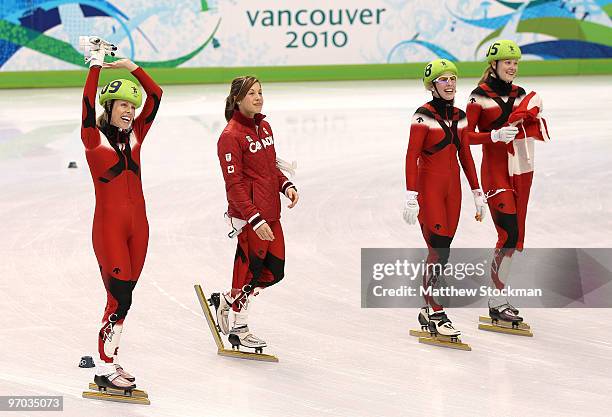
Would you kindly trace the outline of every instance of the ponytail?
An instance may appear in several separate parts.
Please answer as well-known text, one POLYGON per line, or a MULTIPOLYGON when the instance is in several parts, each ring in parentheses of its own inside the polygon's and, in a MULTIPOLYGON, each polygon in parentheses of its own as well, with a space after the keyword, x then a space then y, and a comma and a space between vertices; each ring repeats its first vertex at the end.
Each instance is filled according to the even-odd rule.
POLYGON ((495 72, 491 65, 488 65, 486 69, 485 69, 481 78, 479 82, 478 83, 479 85, 485 82, 489 76, 494 75, 495 75, 495 72))
POLYGON ((225 103, 225 115, 226 121, 228 121, 232 118, 234 110, 235 105, 235 101, 231 94, 226 98, 225 103))

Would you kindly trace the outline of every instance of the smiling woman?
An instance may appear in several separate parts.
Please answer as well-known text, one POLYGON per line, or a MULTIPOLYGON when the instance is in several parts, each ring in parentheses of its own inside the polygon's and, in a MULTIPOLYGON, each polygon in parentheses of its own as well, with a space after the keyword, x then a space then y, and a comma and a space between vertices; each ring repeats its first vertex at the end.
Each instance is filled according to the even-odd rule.
POLYGON ((93 224, 93 246, 106 292, 107 302, 98 336, 99 359, 96 363, 96 372, 94 383, 101 387, 130 390, 135 388, 135 378, 114 362, 117 354, 124 321, 132 303, 132 292, 143 268, 148 244, 149 230, 140 175, 140 148, 155 117, 161 100, 162 90, 144 71, 130 60, 121 59, 112 63, 103 63, 108 43, 96 37, 90 37, 91 49, 90 68, 84 90, 81 136, 95 189, 96 203, 93 224), (128 69, 144 87, 147 97, 141 114, 135 118, 135 111, 142 103, 142 95, 138 85, 126 79, 118 79, 110 82, 100 90, 99 102, 104 108, 104 112, 96 121, 94 100, 101 67, 112 69, 128 69))
MULTIPOLYGON (((423 85, 432 95, 432 99, 416 110, 412 120, 408 148, 406 156, 406 183, 407 197, 403 215, 407 224, 414 224, 418 221, 428 248, 427 267, 422 273, 423 281, 422 287, 426 289, 435 286, 448 261, 450 253, 450 246, 458 226, 461 208, 461 185, 457 155, 472 190, 476 209, 476 221, 482 221, 485 213, 485 204, 482 190, 480 189, 475 167, 468 142, 464 137, 463 132, 467 126, 466 114, 454 106, 458 69, 454 63, 445 59, 436 59, 425 66, 423 74, 423 85)), ((426 306, 421 309, 418 318, 421 325, 428 326, 432 333, 457 339, 461 333, 452 324, 442 306, 431 296, 424 294, 426 306)))
POLYGON ((297 189, 281 171, 277 162, 272 129, 261 112, 264 103, 261 83, 254 76, 244 76, 233 79, 225 107, 225 117, 228 122, 217 143, 218 156, 224 180, 228 205, 227 217, 231 220, 232 236, 237 236, 238 243, 235 257, 231 289, 223 293, 211 293, 211 300, 216 310, 218 327, 223 334, 229 334, 228 338, 233 347, 243 346, 261 352, 267 345, 265 341, 253 335, 248 328, 248 314, 253 297, 265 288, 275 285, 283 279, 285 263, 285 244, 280 219, 281 210, 280 193, 292 201, 288 208, 293 208, 299 200, 297 189), (230 328, 229 310, 234 310, 234 322, 230 328))
MULTIPOLYGON (((103 88, 100 93, 99 102, 104 107, 104 112, 97 118, 97 127, 107 134, 109 128, 112 126, 119 128, 119 130, 128 132, 135 114, 135 110, 142 104, 142 96, 139 87, 131 81, 126 79, 118 79, 112 81, 103 88)), ((134 69, 139 68, 134 64, 134 69)))

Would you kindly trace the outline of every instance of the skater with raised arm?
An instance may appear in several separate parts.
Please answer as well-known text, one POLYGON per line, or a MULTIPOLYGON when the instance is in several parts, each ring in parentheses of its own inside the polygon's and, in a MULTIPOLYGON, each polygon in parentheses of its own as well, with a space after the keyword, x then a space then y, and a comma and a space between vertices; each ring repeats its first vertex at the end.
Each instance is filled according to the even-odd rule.
POLYGON ((142 188, 140 165, 140 149, 157 113, 162 93, 161 89, 144 70, 128 59, 121 59, 111 63, 104 63, 104 56, 117 48, 98 37, 86 37, 91 54, 89 61, 90 67, 83 94, 81 136, 94 185, 96 202, 93 223, 93 246, 106 292, 107 301, 98 335, 98 346, 99 358, 96 362, 95 383, 100 387, 127 390, 135 388, 135 377, 122 368, 116 361, 121 336, 125 319, 132 303, 132 293, 143 268, 147 250, 149 231, 142 188), (102 69, 126 69, 140 82, 147 95, 143 109, 137 117, 135 112, 142 104, 141 86, 127 79, 114 79, 100 90, 98 101, 105 111, 96 119, 95 103, 99 74, 102 69))

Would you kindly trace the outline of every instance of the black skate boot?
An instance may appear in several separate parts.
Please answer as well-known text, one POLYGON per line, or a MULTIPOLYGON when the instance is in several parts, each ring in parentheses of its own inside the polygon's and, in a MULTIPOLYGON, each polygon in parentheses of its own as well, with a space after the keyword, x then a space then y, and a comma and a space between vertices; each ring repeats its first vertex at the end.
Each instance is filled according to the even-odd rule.
POLYGON ((430 323, 429 315, 430 311, 428 306, 426 306, 421 308, 418 316, 418 320, 421 326, 421 330, 427 332, 425 331, 429 331, 429 321, 430 323))
POLYGON ((518 328, 523 321, 522 317, 518 316, 519 310, 514 307, 508 303, 495 307, 489 307, 489 315, 493 324, 496 324, 500 321, 512 323, 512 328, 518 328))
POLYGON ((116 372, 106 375, 94 375, 94 383, 103 390, 107 388, 122 391, 126 394, 128 394, 137 387, 134 383, 129 381, 120 375, 118 372, 116 372))
POLYGON ((517 317, 519 314, 519 310, 515 307, 509 303, 507 303, 507 305, 508 309, 514 313, 517 317))

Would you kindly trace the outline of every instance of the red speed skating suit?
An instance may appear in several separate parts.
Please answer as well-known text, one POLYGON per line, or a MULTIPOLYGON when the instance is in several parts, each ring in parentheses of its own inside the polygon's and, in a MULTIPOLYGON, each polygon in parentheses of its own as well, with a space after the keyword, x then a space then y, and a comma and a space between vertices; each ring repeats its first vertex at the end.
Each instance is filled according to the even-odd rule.
MULTIPOLYGON (((416 110, 412 120, 409 142, 406 158, 406 190, 417 191, 420 209, 418 217, 422 232, 429 249, 428 264, 440 263, 443 267, 448 261, 450 246, 459 221, 461 202, 461 181, 460 183, 458 156, 471 188, 475 189, 479 188, 477 176, 468 141, 462 136, 467 123, 465 113, 444 100, 435 99, 416 110)), ((424 286, 433 285, 431 273, 426 273, 424 277, 424 286)), ((426 301, 437 311, 442 308, 426 297, 426 301)))
POLYGON ((99 349, 100 359, 111 363, 117 352, 123 322, 131 305, 133 289, 144 265, 148 242, 148 227, 141 181, 140 162, 140 148, 158 110, 162 93, 161 89, 140 67, 132 72, 148 94, 141 113, 133 122, 131 132, 123 132, 112 126, 106 125, 102 134, 96 125, 95 104, 100 67, 95 66, 90 69, 84 89, 81 135, 95 190, 96 204, 93 222, 93 245, 107 294, 107 302, 99 335, 99 349))
POLYGON ((238 312, 246 299, 257 287, 263 288, 276 284, 284 277, 285 249, 280 217, 281 206, 280 193, 285 193, 287 189, 294 186, 277 167, 273 133, 270 126, 264 119, 265 115, 257 114, 252 120, 236 110, 220 137, 218 143, 218 155, 225 184, 228 206, 228 213, 230 217, 242 219, 247 222, 238 236, 238 243, 235 258, 232 285, 233 309, 238 312), (254 231, 265 222, 268 223, 276 239, 272 241, 261 240, 254 231))
MULTIPOLYGON (((508 146, 502 142, 493 143, 490 137, 491 130, 500 128, 508 125, 508 119, 513 111, 518 107, 525 96, 525 91, 516 85, 508 84, 490 76, 485 83, 480 84, 471 94, 467 108, 468 127, 466 133, 470 145, 482 145, 482 152, 481 179, 493 220, 497 229, 498 237, 496 248, 522 248, 523 244, 522 239, 518 236, 524 236, 524 228, 528 195, 528 189, 525 196, 523 209, 518 210, 516 198, 511 178, 509 173, 508 146)), ((525 185, 530 184, 533 172, 527 174, 523 181, 525 185)))
POLYGON ((466 134, 471 145, 482 145, 481 180, 491 214, 498 236, 495 253, 491 265, 491 278, 497 289, 503 289, 508 281, 512 256, 515 249, 522 250, 528 198, 534 170, 527 171, 521 176, 520 184, 515 184, 509 170, 510 164, 509 151, 515 144, 494 143, 490 136, 491 130, 507 126, 509 117, 521 104, 526 95, 523 88, 502 81, 490 75, 485 81, 472 91, 467 107, 468 127, 466 134))

